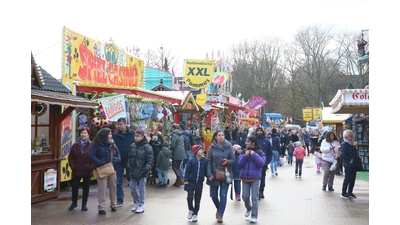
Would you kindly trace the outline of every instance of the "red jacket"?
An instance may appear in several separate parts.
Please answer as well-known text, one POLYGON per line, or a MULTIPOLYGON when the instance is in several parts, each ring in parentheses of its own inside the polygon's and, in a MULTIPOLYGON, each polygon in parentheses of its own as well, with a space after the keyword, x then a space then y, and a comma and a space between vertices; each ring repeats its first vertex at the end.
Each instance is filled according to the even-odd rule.
POLYGON ((293 155, 296 159, 304 159, 304 157, 306 153, 305 149, 301 146, 299 146, 295 148, 293 155))
POLYGON ((79 140, 73 144, 70 151, 68 158, 69 166, 71 167, 73 176, 93 176, 94 165, 90 159, 89 154, 92 143, 89 139, 88 142, 82 152, 82 148, 81 141, 79 140))

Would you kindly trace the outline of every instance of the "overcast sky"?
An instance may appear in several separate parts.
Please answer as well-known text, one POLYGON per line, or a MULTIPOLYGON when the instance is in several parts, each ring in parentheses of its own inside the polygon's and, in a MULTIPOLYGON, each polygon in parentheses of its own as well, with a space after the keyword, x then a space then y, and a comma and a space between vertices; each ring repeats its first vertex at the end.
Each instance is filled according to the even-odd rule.
POLYGON ((246 39, 253 40, 262 36, 276 36, 290 41, 298 29, 308 25, 319 24, 329 26, 334 26, 334 30, 348 30, 357 32, 369 28, 369 17, 362 17, 361 14, 369 14, 369 3, 365 0, 314 0, 246 1, 210 0, 194 1, 164 0, 122 1, 83 1, 71 0, 63 2, 38 0, 47 8, 41 13, 35 14, 38 26, 41 30, 40 35, 34 35, 30 36, 31 50, 37 63, 57 78, 61 78, 61 38, 63 26, 83 35, 96 40, 108 41, 111 37, 118 46, 139 46, 142 52, 147 49, 156 49, 163 45, 167 49, 171 49, 173 55, 179 56, 181 63, 185 59, 204 59, 207 52, 211 56, 213 50, 215 56, 217 51, 226 52, 229 47, 246 39))

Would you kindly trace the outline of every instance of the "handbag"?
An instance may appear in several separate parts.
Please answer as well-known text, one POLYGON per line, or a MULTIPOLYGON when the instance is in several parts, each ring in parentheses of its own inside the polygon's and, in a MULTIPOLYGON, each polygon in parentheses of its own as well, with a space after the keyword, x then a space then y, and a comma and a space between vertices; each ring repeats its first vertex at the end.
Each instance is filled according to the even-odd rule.
POLYGON ((104 178, 109 176, 115 173, 114 167, 112 163, 113 162, 110 162, 108 163, 96 168, 97 176, 100 178, 104 178))
POLYGON ((111 160, 110 162, 105 164, 101 166, 96 168, 97 176, 100 178, 104 178, 109 176, 115 173, 114 167, 112 163, 112 161, 113 155, 111 151, 111 160))
POLYGON ((214 165, 216 178, 214 179, 221 181, 226 181, 225 170, 222 170, 216 169, 215 156, 216 155, 213 155, 214 161, 214 165))
POLYGON ((356 166, 356 171, 364 171, 363 165, 360 157, 357 155, 358 161, 357 168, 356 166))

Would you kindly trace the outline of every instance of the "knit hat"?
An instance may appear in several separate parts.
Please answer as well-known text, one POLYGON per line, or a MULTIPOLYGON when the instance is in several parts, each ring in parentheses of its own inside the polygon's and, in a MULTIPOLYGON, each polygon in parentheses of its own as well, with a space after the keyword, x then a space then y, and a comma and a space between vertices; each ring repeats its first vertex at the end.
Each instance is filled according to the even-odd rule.
POLYGON ((234 144, 233 147, 234 152, 235 151, 242 148, 241 147, 241 146, 237 144, 234 144))
POLYGON ((198 151, 200 151, 198 150, 203 149, 202 145, 194 145, 192 148, 192 152, 195 156, 197 152, 198 151))

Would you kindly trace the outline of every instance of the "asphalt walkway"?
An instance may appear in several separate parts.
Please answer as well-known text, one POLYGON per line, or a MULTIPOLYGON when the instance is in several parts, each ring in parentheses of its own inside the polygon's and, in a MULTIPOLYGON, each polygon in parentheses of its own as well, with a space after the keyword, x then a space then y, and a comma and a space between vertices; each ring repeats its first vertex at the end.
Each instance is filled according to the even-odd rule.
MULTIPOLYGON (((340 198, 343 175, 335 177, 334 186, 335 192, 322 191, 322 174, 316 174, 314 155, 305 158, 302 178, 295 178, 294 165, 284 165, 278 168, 279 176, 271 177, 270 170, 267 170, 265 198, 259 201, 259 213, 258 224, 267 225, 305 225, 320 224, 333 225, 337 224, 356 225, 364 225, 369 224, 369 181, 357 180, 354 190, 357 199, 347 200, 340 198)), ((186 218, 187 212, 186 193, 182 186, 178 188, 171 185, 165 188, 161 188, 154 185, 147 184, 147 194, 144 213, 140 214, 133 213, 131 210, 133 203, 129 188, 126 181, 124 187, 125 195, 125 202, 123 207, 119 208, 117 212, 107 211, 107 215, 98 215, 97 206, 97 188, 95 184, 90 188, 88 204, 89 211, 80 211, 81 203, 78 199, 78 207, 70 213, 67 209, 71 203, 71 196, 70 191, 63 191, 58 197, 31 205, 31 224, 35 225, 72 224, 80 224, 84 225, 93 224, 103 225, 110 224, 142 224, 146 225, 173 224, 194 224, 186 218)), ((250 217, 244 217, 245 209, 243 202, 229 199, 224 217, 224 224, 250 224, 250 217)), ((197 224, 202 225, 218 224, 215 215, 215 208, 209 195, 209 187, 204 185, 202 200, 197 224)), ((172 184, 175 180, 174 173, 170 169, 169 177, 172 184)))

